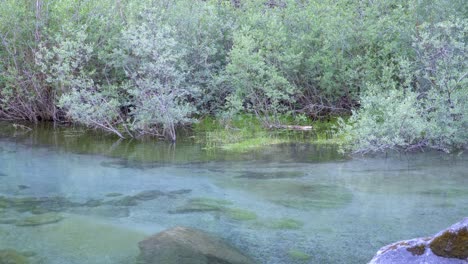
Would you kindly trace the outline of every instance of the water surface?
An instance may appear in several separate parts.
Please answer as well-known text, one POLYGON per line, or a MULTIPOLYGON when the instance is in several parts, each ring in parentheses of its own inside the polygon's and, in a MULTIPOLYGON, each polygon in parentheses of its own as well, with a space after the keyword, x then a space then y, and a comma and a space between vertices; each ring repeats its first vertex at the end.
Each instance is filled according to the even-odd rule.
POLYGON ((32 132, 11 131, 6 123, 0 133, 0 249, 12 248, 22 252, 28 251, 30 263, 90 263, 103 264, 134 263, 138 252, 137 243, 149 235, 177 225, 196 227, 218 235, 262 263, 367 263, 381 246, 399 240, 430 235, 466 217, 468 210, 468 164, 466 155, 449 155, 433 152, 405 155, 394 154, 371 157, 343 157, 331 146, 316 146, 299 143, 275 146, 247 153, 234 153, 219 151, 207 151, 190 139, 180 142, 175 146, 151 141, 120 141, 113 137, 74 128, 63 129, 37 128, 32 132), (34 217, 45 215, 48 219, 39 225, 34 217), (293 252, 309 255, 310 259, 298 259, 293 252))

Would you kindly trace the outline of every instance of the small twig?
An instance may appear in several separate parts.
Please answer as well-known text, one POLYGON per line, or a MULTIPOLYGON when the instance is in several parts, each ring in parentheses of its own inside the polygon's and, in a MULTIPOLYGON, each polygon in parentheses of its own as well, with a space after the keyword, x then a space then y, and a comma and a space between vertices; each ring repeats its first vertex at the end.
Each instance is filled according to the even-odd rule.
POLYGON ((27 130, 28 131, 32 131, 33 129, 24 125, 14 123, 12 126, 16 129, 20 128, 21 129, 27 130))

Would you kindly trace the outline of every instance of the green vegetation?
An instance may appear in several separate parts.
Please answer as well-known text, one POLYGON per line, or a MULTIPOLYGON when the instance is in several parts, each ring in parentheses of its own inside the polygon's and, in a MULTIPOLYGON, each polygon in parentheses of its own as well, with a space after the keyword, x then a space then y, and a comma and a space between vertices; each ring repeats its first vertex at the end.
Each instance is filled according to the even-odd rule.
POLYGON ((190 199, 183 205, 178 207, 173 210, 169 211, 169 213, 174 214, 196 213, 211 212, 219 212, 230 218, 234 220, 240 221, 244 221, 255 220, 257 217, 256 213, 245 209, 231 207, 233 203, 229 201, 220 199, 211 198, 203 197, 196 198, 190 199))
POLYGON ((23 254, 12 249, 2 249, 4 250, 0 250, 0 264, 25 264, 30 263, 27 257, 23 254))
POLYGON ((301 222, 301 221, 289 218, 282 218, 280 219, 275 219, 259 222, 259 225, 274 229, 300 229, 303 227, 304 223, 301 222))
POLYGON ((298 260, 305 261, 310 259, 310 256, 304 252, 299 250, 293 249, 289 251, 288 250, 288 255, 292 258, 296 260, 298 260))
POLYGON ((468 74, 466 49, 468 24, 466 3, 462 0, 406 1, 395 0, 359 1, 300 1, 292 0, 270 1, 261 0, 245 1, 212 0, 204 1, 158 1, 152 0, 104 1, 41 0, 31 1, 3 0, 0 5, 0 118, 10 120, 70 122, 104 130, 124 138, 151 136, 177 140, 177 129, 208 120, 218 119, 219 128, 204 132, 207 149, 220 148, 232 151, 245 152, 259 146, 295 141, 299 136, 273 130, 288 125, 315 125, 315 121, 347 117, 339 125, 324 134, 315 132, 315 142, 323 144, 341 144, 343 149, 365 153, 390 149, 414 150, 428 147, 446 151, 465 148, 468 141, 468 74), (246 115, 254 121, 235 126, 236 120, 246 115))
POLYGON ((245 221, 258 219, 256 213, 248 210, 236 208, 229 208, 228 210, 227 208, 226 214, 229 218, 240 221, 245 221))
POLYGON ((43 213, 45 214, 32 215, 34 216, 27 217, 16 222, 17 227, 18 226, 35 226, 49 224, 56 223, 61 221, 65 218, 60 215, 61 214, 53 213, 43 213))

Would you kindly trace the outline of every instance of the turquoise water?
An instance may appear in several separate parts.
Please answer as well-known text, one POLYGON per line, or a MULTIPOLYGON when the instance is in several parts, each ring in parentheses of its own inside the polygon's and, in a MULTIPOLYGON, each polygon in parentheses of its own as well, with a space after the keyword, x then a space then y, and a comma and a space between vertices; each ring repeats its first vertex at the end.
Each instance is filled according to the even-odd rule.
POLYGON ((247 153, 209 152, 189 140, 171 146, 164 143, 125 141, 76 129, 37 129, 33 132, 18 133, 4 132, 0 138, 0 250, 8 248, 27 253, 30 263, 90 263, 103 264, 134 263, 138 252, 137 243, 152 234, 177 225, 195 227, 216 234, 262 263, 367 263, 381 246, 399 240, 430 235, 468 216, 468 155, 452 155, 430 152, 409 155, 397 154, 368 157, 343 157, 332 147, 297 144, 281 145, 247 153), (294 252, 309 256, 300 260, 294 252))

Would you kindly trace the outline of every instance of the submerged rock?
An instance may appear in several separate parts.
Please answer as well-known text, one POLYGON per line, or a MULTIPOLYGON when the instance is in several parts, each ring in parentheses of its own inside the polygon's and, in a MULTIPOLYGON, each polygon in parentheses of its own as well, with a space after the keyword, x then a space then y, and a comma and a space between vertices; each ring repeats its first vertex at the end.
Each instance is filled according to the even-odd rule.
POLYGON ((109 197, 116 196, 120 198, 111 200, 104 204, 108 204, 118 206, 134 206, 138 205, 138 202, 154 200, 160 197, 165 196, 171 198, 175 198, 175 196, 181 194, 185 194, 192 191, 185 189, 180 189, 182 190, 177 190, 166 193, 158 190, 148 190, 140 192, 134 195, 131 195, 120 197, 120 195, 116 195, 108 196, 109 197))
POLYGON ((282 219, 278 219, 268 220, 256 223, 256 226, 264 227, 274 229, 291 229, 289 230, 297 229, 301 229, 304 225, 304 223, 298 220, 289 218, 280 218, 282 219))
POLYGON ((291 171, 282 171, 278 172, 247 172, 235 177, 235 178, 246 179, 267 180, 272 179, 277 179, 296 178, 303 177, 305 174, 301 172, 291 171))
POLYGON ((468 217, 461 221, 442 231, 432 237, 411 239, 394 243, 381 248, 370 262, 370 264, 409 264, 413 263, 436 264, 449 264, 468 263, 468 217))
POLYGON ((194 213, 199 212, 205 212, 220 211, 225 210, 226 206, 230 205, 233 203, 226 200, 210 198, 196 198, 188 200, 186 204, 178 207, 173 210, 170 210, 169 213, 174 214, 194 213))
POLYGON ((161 191, 157 190, 146 190, 148 191, 143 191, 133 196, 134 199, 144 201, 152 200, 156 199, 161 196, 165 195, 165 193, 161 191))
POLYGON ((29 263, 27 257, 22 254, 21 253, 11 249, 3 249, 5 250, 0 250, 0 264, 25 264, 29 263))
POLYGON ((140 242, 139 243, 140 252, 137 263, 140 264, 228 264, 247 264, 256 263, 249 257, 244 255, 240 251, 218 238, 199 230, 183 227, 175 227, 152 236, 140 242))
POLYGON ((114 197, 121 196, 124 194, 118 193, 109 193, 104 196, 109 197, 114 197))
POLYGON ((28 217, 27 217, 16 222, 16 226, 35 226, 49 224, 56 223, 64 219, 64 217, 58 214, 54 213, 44 213, 46 214, 41 214, 28 217))

